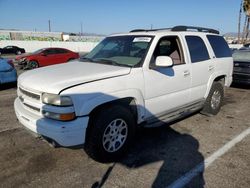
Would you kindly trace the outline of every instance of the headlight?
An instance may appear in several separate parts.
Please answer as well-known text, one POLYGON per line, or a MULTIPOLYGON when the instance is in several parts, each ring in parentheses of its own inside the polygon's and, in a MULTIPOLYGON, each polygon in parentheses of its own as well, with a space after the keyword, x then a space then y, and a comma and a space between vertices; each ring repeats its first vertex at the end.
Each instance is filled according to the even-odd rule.
POLYGON ((54 94, 44 93, 42 95, 42 102, 46 104, 58 106, 72 106, 73 104, 73 103, 70 97, 68 96, 62 96, 54 94))

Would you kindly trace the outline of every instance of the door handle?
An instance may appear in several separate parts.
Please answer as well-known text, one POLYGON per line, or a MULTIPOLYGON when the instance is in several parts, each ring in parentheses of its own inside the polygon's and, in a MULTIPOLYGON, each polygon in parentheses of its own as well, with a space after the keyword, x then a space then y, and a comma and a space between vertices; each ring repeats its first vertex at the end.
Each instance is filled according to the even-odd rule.
POLYGON ((185 76, 189 76, 190 75, 190 71, 187 70, 183 72, 184 77, 185 76))
POLYGON ((209 72, 210 71, 214 69, 214 66, 210 65, 208 68, 209 72))

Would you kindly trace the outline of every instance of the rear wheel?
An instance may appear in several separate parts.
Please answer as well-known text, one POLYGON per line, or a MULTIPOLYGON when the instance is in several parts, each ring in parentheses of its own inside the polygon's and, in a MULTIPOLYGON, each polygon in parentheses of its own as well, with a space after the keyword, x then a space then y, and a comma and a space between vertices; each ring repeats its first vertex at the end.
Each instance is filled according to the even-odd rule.
POLYGON ((223 85, 219 82, 214 82, 212 86, 208 96, 205 103, 204 107, 201 112, 202 114, 209 115, 216 115, 220 110, 224 97, 224 90, 223 85))
POLYGON ((85 145, 85 149, 89 156, 98 161, 103 162, 109 162, 118 160, 126 151, 135 133, 135 121, 133 116, 130 110, 125 107, 116 105, 101 111, 99 113, 95 114, 89 126, 89 129, 85 145))
POLYGON ((70 58, 70 60, 69 58, 67 62, 75 60, 74 58, 70 58))

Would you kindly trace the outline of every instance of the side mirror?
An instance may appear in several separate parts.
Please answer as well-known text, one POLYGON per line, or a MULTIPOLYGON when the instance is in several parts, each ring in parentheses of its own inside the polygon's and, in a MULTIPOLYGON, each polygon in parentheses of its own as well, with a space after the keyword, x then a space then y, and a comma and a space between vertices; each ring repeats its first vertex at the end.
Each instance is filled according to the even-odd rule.
POLYGON ((46 54, 42 52, 39 54, 42 56, 46 56, 46 54))
POLYGON ((173 66, 173 62, 172 58, 171 58, 168 56, 158 56, 156 59, 155 65, 158 67, 169 67, 173 66))

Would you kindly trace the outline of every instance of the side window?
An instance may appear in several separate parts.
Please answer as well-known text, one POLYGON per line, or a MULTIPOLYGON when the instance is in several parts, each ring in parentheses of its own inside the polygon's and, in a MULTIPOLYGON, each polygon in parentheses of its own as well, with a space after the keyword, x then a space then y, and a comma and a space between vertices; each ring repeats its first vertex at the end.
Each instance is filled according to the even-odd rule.
POLYGON ((191 58, 192 63, 194 63, 207 60, 210 59, 206 46, 204 42, 201 37, 195 36, 186 36, 187 46, 188 44, 189 51, 191 58))
POLYGON ((223 37, 214 35, 207 35, 207 37, 211 45, 215 55, 217 58, 230 57, 232 56, 231 50, 229 49, 228 45, 224 39, 223 37))
POLYGON ((177 36, 170 36, 168 37, 163 37, 158 43, 156 47, 153 55, 154 59, 154 61, 157 57, 158 56, 168 56, 172 58, 174 65, 177 65, 184 64, 184 60, 182 51, 181 47, 180 42, 177 36))
POLYGON ((69 52, 67 50, 63 49, 56 49, 55 52, 56 50, 56 54, 63 54, 69 52))
POLYGON ((45 50, 44 53, 44 54, 49 55, 55 54, 55 50, 53 49, 47 49, 49 50, 45 50))

